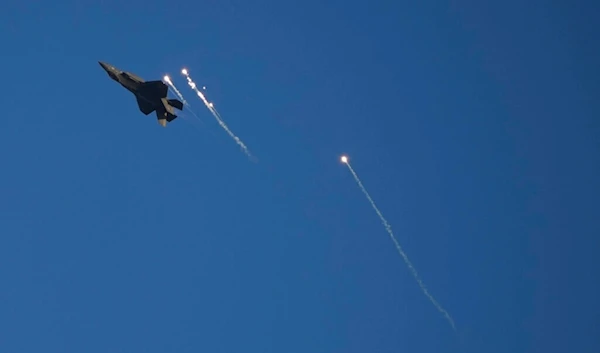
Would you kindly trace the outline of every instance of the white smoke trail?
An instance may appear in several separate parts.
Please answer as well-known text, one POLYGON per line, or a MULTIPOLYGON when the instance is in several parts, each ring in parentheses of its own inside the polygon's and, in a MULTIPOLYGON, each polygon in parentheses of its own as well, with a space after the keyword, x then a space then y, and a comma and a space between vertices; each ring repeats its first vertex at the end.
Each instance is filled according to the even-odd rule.
POLYGON ((398 252, 399 253, 410 270, 413 276, 426 296, 433 304, 445 317, 455 331, 456 330, 454 322, 450 315, 433 297, 429 292, 418 275, 416 270, 410 261, 395 237, 390 226, 363 185, 356 173, 353 169, 345 156, 341 160, 347 165, 355 180, 377 214, 385 227, 390 237, 394 243, 398 252))
POLYGON ((213 106, 213 104, 208 101, 202 92, 198 90, 195 83, 188 74, 187 70, 183 69, 182 73, 186 78, 190 87, 198 96, 201 99, 220 125, 229 135, 241 148, 246 155, 252 159, 254 158, 248 149, 238 136, 236 136, 228 127, 222 119, 219 114, 213 106))
POLYGON ((164 76, 163 80, 171 87, 177 96, 181 99, 185 106, 190 104, 186 101, 181 93, 176 87, 172 81, 169 76, 164 76))

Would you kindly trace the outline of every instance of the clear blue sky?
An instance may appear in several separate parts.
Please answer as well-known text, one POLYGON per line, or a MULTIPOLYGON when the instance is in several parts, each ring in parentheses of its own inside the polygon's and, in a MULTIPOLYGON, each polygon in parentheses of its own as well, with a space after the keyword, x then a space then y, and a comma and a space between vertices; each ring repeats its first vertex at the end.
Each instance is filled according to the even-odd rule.
POLYGON ((316 1, 104 1, 31 2, 7 0, 0 13, 3 120, 0 135, 0 352, 11 352, 262 352, 600 352, 599 260, 600 128, 597 4, 506 1, 490 6, 484 2, 316 1), (102 60, 151 81, 169 73, 204 125, 192 125, 188 114, 162 129, 153 115, 141 115, 133 96, 106 75, 97 61, 102 60), (337 160, 345 152, 433 295, 456 320, 456 333, 423 295, 346 167, 337 160), (258 158, 258 164, 249 161, 193 94, 178 71, 185 66, 207 93, 231 128, 258 158))

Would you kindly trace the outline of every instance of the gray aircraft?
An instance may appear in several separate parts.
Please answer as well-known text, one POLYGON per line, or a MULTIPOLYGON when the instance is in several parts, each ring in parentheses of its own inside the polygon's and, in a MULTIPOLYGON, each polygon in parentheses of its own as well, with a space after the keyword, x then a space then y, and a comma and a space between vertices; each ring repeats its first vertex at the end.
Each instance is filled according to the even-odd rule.
POLYGON ((166 127, 167 122, 170 122, 177 118, 174 109, 183 110, 183 103, 176 99, 167 99, 168 87, 164 82, 159 80, 153 81, 145 81, 141 78, 131 73, 120 70, 109 64, 99 61, 100 66, 108 73, 109 77, 116 81, 135 95, 139 109, 143 114, 148 115, 153 112, 156 112, 157 118, 160 125, 166 127))

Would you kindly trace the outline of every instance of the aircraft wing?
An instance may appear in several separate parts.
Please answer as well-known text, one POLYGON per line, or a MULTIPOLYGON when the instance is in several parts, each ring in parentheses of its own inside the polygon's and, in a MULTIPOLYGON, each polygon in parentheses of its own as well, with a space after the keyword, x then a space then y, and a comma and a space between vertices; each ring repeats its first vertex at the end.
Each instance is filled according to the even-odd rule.
POLYGON ((141 97, 136 96, 137 103, 140 110, 143 114, 148 115, 154 111, 155 110, 154 106, 143 99, 139 98, 141 97))
POLYGON ((150 99, 154 99, 158 100, 161 98, 167 97, 168 90, 168 86, 163 82, 159 80, 154 81, 148 81, 140 84, 138 89, 138 93, 150 99))

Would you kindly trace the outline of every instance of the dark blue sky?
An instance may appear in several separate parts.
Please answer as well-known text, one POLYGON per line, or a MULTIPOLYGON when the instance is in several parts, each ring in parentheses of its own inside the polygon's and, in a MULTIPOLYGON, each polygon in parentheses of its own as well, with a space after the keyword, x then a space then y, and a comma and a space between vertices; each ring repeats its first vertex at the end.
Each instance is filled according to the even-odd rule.
POLYGON ((506 1, 494 6, 475 1, 450 2, 268 1, 92 1, 26 2, 7 0, 0 11, 3 121, 0 131, 0 352, 27 352, 596 352, 600 351, 600 289, 598 283, 600 142, 597 4, 506 1), (152 81, 168 73, 204 124, 195 127, 189 113, 164 128, 139 112, 133 96, 107 77, 97 61, 102 60, 152 81), (457 323, 456 333, 423 295, 349 171, 338 159, 345 152, 383 214, 430 291, 457 323), (185 65, 197 83, 204 86, 226 122, 258 158, 258 164, 249 161, 193 94, 178 71, 185 65))

